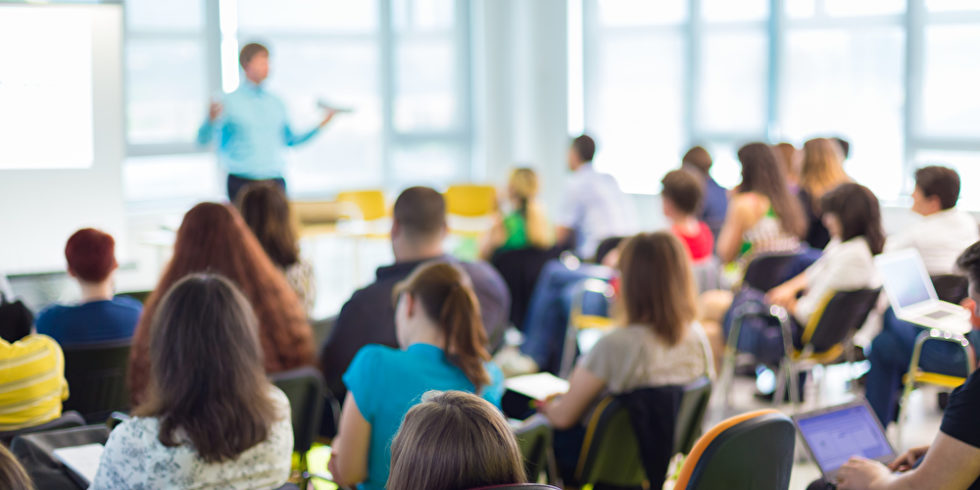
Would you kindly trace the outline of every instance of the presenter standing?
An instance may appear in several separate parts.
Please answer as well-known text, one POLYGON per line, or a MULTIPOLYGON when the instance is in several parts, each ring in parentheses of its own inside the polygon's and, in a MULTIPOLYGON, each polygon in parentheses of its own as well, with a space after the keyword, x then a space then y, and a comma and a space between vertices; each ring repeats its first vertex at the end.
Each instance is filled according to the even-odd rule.
POLYGON ((324 117, 317 126, 306 132, 294 133, 288 122, 285 106, 280 99, 266 90, 262 85, 269 73, 269 51, 264 45, 250 42, 241 49, 239 59, 245 78, 236 90, 225 97, 222 103, 212 102, 210 106, 208 116, 198 133, 198 144, 205 145, 215 138, 218 142, 219 160, 228 172, 227 189, 229 200, 234 203, 239 191, 245 186, 254 182, 271 181, 278 185, 285 191, 283 147, 299 145, 308 141, 330 122, 337 111, 328 108, 324 117))

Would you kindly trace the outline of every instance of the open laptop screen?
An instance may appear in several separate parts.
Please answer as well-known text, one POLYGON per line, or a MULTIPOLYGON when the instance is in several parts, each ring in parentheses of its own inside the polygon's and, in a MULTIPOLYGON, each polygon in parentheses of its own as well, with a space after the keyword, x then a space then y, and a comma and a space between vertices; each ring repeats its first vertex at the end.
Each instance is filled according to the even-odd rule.
POLYGON ((884 285, 892 301, 899 303, 895 307, 906 308, 933 299, 928 288, 932 285, 925 283, 926 279, 921 268, 920 260, 916 254, 899 253, 885 261, 883 256, 878 268, 884 285))
POLYGON ((893 459, 895 455, 878 422, 866 403, 862 402, 844 405, 812 414, 795 417, 797 426, 812 454, 825 476, 834 476, 836 472, 850 457, 855 455, 884 462, 893 459))

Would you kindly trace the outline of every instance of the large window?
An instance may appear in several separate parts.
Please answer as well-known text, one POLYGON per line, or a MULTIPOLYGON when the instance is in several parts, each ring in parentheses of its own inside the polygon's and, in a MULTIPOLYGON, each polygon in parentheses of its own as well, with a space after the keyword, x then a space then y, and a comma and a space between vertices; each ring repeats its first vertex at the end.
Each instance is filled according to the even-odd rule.
POLYGON ((127 0, 127 101, 129 157, 125 170, 127 198, 134 201, 194 196, 215 197, 222 195, 222 179, 212 151, 195 146, 194 140, 210 100, 238 87, 237 51, 241 44, 256 41, 267 45, 271 50, 269 89, 283 99, 295 130, 311 129, 323 115, 320 102, 353 109, 336 117, 330 127, 308 144, 287 150, 287 176, 292 196, 324 195, 346 188, 378 187, 392 189, 413 183, 442 184, 469 178, 471 129, 468 55, 469 37, 467 4, 461 0, 381 0, 345 1, 181 0, 169 2, 127 0))
MULTIPOLYGON (((583 0, 584 21, 569 28, 583 31, 585 59, 584 68, 585 128, 597 135, 601 149, 596 163, 615 175, 626 190, 649 193, 659 192, 659 177, 677 164, 686 146, 704 144, 715 157, 714 176, 725 185, 736 185, 740 174, 735 152, 740 144, 753 140, 788 141, 798 145, 815 136, 842 136, 853 144, 846 171, 888 201, 904 198, 910 193, 912 169, 926 163, 939 163, 958 168, 965 183, 980 172, 980 100, 975 92, 980 79, 980 2, 955 0, 677 0, 658 2, 625 2, 614 0, 583 0)), ((963 194, 963 205, 980 210, 980 195, 963 194)))

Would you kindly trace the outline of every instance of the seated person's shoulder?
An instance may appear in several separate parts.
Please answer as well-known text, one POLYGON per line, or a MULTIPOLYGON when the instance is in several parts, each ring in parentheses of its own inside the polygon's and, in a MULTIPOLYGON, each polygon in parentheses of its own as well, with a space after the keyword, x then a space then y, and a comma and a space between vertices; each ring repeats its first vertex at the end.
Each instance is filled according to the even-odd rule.
POLYGON ((31 354, 46 351, 51 355, 62 355, 60 346, 53 338, 43 334, 31 334, 12 343, 0 342, 0 348, 2 348, 6 357, 16 356, 26 354, 31 354))
POLYGON ((967 381, 952 393, 942 421, 941 430, 945 434, 974 447, 980 448, 980 419, 976 415, 980 409, 980 375, 976 370, 967 380, 967 381))
POLYGON ((383 345, 377 344, 368 344, 358 350, 351 364, 351 369, 359 368, 360 369, 374 369, 394 363, 398 361, 404 351, 383 345))
POLYGON ((117 306, 125 309, 137 312, 141 312, 143 307, 142 303, 134 298, 124 295, 119 295, 114 297, 112 303, 117 306))

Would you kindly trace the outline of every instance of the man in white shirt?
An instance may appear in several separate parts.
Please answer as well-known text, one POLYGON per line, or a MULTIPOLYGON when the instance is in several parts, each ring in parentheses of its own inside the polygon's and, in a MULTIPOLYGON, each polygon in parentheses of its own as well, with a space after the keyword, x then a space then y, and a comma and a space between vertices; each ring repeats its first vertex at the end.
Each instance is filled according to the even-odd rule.
POLYGON ((916 184, 912 195, 913 201, 912 211, 922 216, 921 220, 888 238, 885 247, 885 252, 913 248, 919 251, 929 275, 949 274, 953 272, 956 258, 967 248, 979 239, 977 221, 967 213, 955 207, 960 191, 960 178, 954 170, 938 166, 928 166, 918 169, 915 174, 916 184))
POLYGON ((574 240, 576 254, 583 258, 593 258, 598 245, 605 238, 630 235, 636 231, 636 214, 634 208, 611 175, 596 172, 592 165, 592 161, 595 151, 595 143, 592 138, 586 135, 581 135, 573 140, 568 153, 568 167, 573 173, 568 182, 564 193, 563 202, 558 214, 557 221, 556 242, 560 245, 566 245, 574 240))

